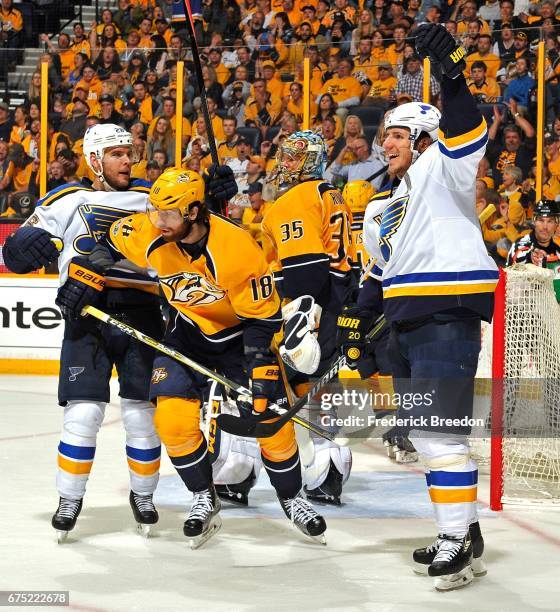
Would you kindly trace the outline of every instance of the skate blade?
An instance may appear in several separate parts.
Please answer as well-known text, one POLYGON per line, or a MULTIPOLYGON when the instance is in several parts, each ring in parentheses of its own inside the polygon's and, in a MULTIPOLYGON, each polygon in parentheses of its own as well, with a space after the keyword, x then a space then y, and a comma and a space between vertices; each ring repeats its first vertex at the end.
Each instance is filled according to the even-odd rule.
POLYGON ((62 544, 67 541, 69 531, 57 530, 56 529, 57 541, 58 544, 62 544))
POLYGON ((472 562, 472 567, 473 573, 475 577, 484 577, 487 573, 487 568, 482 558, 474 558, 472 562))
POLYGON ((217 514, 211 521, 206 532, 205 532, 199 536, 189 538, 189 545, 191 550, 195 550, 199 548, 204 544, 220 530, 222 526, 222 522, 220 517, 217 514))
POLYGON ((150 524, 137 523, 137 533, 144 538, 147 539, 150 537, 152 525, 150 524))
POLYGON ((406 451, 397 451, 395 454, 395 461, 400 464, 404 464, 416 462, 418 461, 418 453, 413 453, 406 451))
POLYGON ((435 577, 434 586, 437 591, 442 592, 463 588, 472 582, 474 577, 471 565, 469 565, 459 572, 458 573, 445 576, 441 576, 435 577))
POLYGON ((414 573, 418 575, 427 576, 428 576, 428 565, 416 562, 414 562, 413 569, 412 567, 414 573))

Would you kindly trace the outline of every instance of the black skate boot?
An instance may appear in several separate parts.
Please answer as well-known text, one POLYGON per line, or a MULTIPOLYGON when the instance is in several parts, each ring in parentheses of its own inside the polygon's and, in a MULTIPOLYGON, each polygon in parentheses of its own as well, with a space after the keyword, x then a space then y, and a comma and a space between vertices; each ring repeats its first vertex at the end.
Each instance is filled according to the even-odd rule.
MULTIPOLYGON (((473 552, 472 570, 475 577, 481 577, 487 574, 487 570, 482 557, 484 549, 484 541, 481 532, 479 523, 478 521, 469 525, 469 534, 472 542, 473 552)), ((428 567, 433 561, 439 547, 440 535, 434 542, 426 547, 417 549, 413 552, 414 572, 421 575, 428 575, 428 567)))
POLYGON ((382 436, 383 441, 388 457, 400 464, 415 462, 418 460, 418 453, 407 436, 397 435, 395 428, 394 427, 382 436))
POLYGON ((446 591, 461 588, 468 585, 473 579, 472 563, 473 553, 473 549, 469 533, 464 537, 456 537, 440 534, 439 539, 440 540, 438 549, 433 561, 428 568, 428 575, 435 578, 434 585, 436 590, 441 591, 446 591))
POLYGON ((200 547, 218 531, 221 527, 222 523, 218 513, 221 507, 220 501, 213 484, 208 489, 193 493, 194 497, 192 505, 183 527, 184 535, 189 538, 189 543, 192 550, 196 549, 200 547))
POLYGON ((341 505, 341 501, 340 497, 342 492, 343 477, 331 460, 329 470, 325 481, 318 487, 313 489, 309 489, 304 485, 304 491, 307 499, 315 503, 339 506, 341 505))
POLYGON ((324 533, 327 527, 324 518, 316 512, 310 503, 299 493, 295 498, 279 498, 280 503, 288 519, 304 534, 320 544, 326 545, 326 540, 324 533))
POLYGON ((156 524, 159 520, 159 516, 153 502, 153 494, 144 495, 140 495, 131 490, 130 492, 129 499, 130 505, 132 509, 134 517, 137 523, 137 529, 140 534, 145 537, 149 536, 152 525, 156 524))
POLYGON ((58 543, 64 542, 68 536, 68 532, 74 528, 78 517, 82 508, 82 499, 78 500, 71 500, 60 496, 57 510, 53 516, 51 523, 53 528, 57 530, 57 537, 58 543))
POLYGON ((251 489, 256 484, 256 479, 253 469, 250 475, 245 480, 240 483, 234 484, 216 484, 215 487, 217 494, 222 501, 226 501, 241 506, 248 507, 248 495, 251 489))

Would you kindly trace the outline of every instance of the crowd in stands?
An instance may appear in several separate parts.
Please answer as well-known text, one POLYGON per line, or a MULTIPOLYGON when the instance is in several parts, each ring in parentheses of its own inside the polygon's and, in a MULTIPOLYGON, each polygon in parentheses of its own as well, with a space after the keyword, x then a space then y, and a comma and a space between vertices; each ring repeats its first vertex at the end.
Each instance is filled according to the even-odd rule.
MULTIPOLYGON (((497 259, 503 259, 511 242, 529 230, 535 197, 536 46, 543 39, 546 47, 546 130, 544 196, 560 200, 560 16, 553 0, 534 3, 529 0, 375 0, 203 0, 195 16, 203 67, 204 86, 220 160, 233 168, 240 192, 228 213, 255 230, 266 206, 266 175, 274 169, 276 151, 283 138, 303 126, 303 59, 309 58, 311 69, 311 129, 321 132, 330 152, 327 177, 341 187, 348 181, 367 178, 377 190, 387 179, 382 148, 383 115, 395 105, 423 99, 424 67, 414 48, 414 28, 425 22, 441 22, 468 51, 465 75, 489 125, 489 145, 478 171, 476 209, 495 203, 496 211, 482 226, 485 242, 497 259)), ((44 51, 39 60, 49 62, 48 189, 69 181, 94 178, 84 161, 81 146, 84 130, 95 123, 118 123, 133 133, 133 176, 153 181, 165 167, 179 164, 200 172, 210 164, 207 129, 201 114, 200 86, 196 78, 184 23, 173 15, 173 0, 119 0, 116 10, 102 9, 97 23, 74 23, 72 35, 40 36, 44 51), (177 60, 185 60, 181 161, 175 158, 177 60)), ((11 109, 5 100, 0 107, 0 215, 18 215, 14 194, 27 193, 38 196, 41 79, 38 67, 32 76, 24 104, 11 109)), ((22 19, 10 0, 1 0, 2 37, 17 48, 22 19)), ((431 103, 439 104, 440 87, 436 76, 430 75, 431 103)))

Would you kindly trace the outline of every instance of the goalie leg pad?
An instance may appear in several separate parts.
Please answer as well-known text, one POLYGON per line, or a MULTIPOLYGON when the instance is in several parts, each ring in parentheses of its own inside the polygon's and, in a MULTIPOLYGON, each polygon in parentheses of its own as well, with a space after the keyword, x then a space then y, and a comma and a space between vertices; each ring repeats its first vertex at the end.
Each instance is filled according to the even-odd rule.
POLYGON ((317 336, 317 331, 321 313, 321 309, 311 296, 302 296, 283 307, 282 312, 285 323, 284 332, 284 342, 279 351, 284 362, 297 371, 309 375, 316 372, 321 358, 321 351, 317 336))
POLYGON ((63 426, 58 452, 58 467, 56 481, 57 488, 60 496, 72 499, 80 499, 84 496, 87 482, 93 463, 96 447, 96 437, 104 418, 106 404, 102 402, 70 401, 64 409, 63 426))
POLYGON ((153 417, 155 409, 151 403, 146 401, 121 398, 121 407, 123 423, 126 433, 126 450, 129 469, 131 490, 140 495, 146 495, 154 493, 158 483, 161 452, 161 446, 159 438, 156 433, 153 421, 153 417))
POLYGON ((306 456, 303 476, 306 494, 313 500, 327 503, 340 504, 340 497, 344 483, 348 480, 351 471, 352 461, 352 455, 349 448, 339 446, 334 443, 324 439, 313 438, 313 457, 306 456))

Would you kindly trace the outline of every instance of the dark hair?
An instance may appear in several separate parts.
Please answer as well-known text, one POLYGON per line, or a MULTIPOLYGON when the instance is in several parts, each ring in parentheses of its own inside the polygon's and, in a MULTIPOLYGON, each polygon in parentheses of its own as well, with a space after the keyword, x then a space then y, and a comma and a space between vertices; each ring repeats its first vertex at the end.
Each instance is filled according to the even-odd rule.
POLYGON ((476 69, 483 69, 486 73, 487 69, 487 66, 485 62, 478 60, 472 63, 471 70, 476 69))

